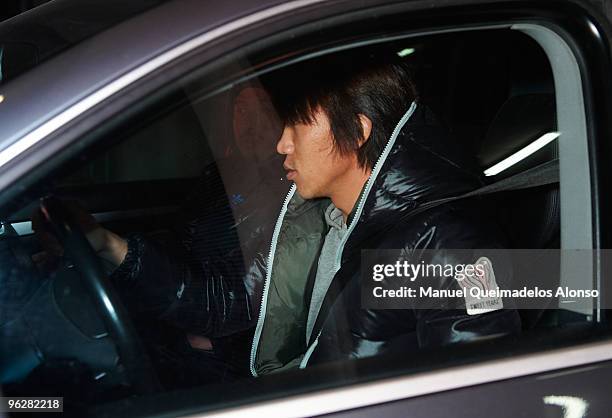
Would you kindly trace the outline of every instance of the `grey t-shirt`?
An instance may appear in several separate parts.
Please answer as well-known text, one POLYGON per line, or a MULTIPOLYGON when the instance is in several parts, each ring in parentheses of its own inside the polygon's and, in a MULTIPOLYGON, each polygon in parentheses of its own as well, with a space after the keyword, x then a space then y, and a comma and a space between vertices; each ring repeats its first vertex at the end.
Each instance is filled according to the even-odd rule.
POLYGON ((325 212, 325 219, 330 228, 325 238, 324 243, 318 261, 318 265, 314 284, 313 288, 307 321, 306 334, 307 341, 310 339, 318 313, 320 309, 325 295, 336 272, 335 265, 338 250, 342 240, 347 233, 347 226, 343 218, 342 212, 331 203, 327 208, 325 212))

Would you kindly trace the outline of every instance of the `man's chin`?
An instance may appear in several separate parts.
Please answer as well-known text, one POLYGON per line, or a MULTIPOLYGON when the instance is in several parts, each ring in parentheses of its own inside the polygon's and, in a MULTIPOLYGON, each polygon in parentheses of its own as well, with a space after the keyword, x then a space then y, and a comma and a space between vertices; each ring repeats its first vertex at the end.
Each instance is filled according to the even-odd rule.
POLYGON ((295 183, 296 187, 296 191, 302 199, 307 200, 325 197, 325 196, 315 190, 309 189, 305 189, 304 187, 300 187, 299 183, 295 183))
POLYGON ((302 199, 306 200, 314 198, 314 196, 308 190, 304 190, 304 188, 300 186, 297 182, 293 182, 296 186, 296 191, 302 199))

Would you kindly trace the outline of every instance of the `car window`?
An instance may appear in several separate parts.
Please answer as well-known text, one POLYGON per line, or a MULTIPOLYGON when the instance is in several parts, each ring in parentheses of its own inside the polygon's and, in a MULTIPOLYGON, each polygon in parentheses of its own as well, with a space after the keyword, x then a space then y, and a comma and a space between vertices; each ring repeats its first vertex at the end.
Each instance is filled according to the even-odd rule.
MULTIPOLYGON (((324 376, 321 381, 342 386, 365 376, 414 373, 425 367, 443 367, 495 355, 510 356, 513 348, 558 329, 589 329, 593 324, 594 285, 587 274, 572 285, 585 291, 583 306, 561 305, 570 295, 547 294, 535 306, 516 305, 521 296, 458 297, 458 306, 430 297, 425 305, 398 304, 394 294, 409 293, 410 277, 399 266, 407 259, 442 269, 452 260, 468 283, 477 276, 464 268, 485 269, 479 285, 489 290, 514 278, 513 288, 534 287, 532 266, 541 264, 539 287, 555 289, 569 283, 560 271, 571 243, 562 229, 573 221, 562 212, 563 186, 553 180, 512 189, 442 202, 509 178, 548 165, 551 176, 559 175, 558 159, 566 157, 557 140, 565 122, 560 119, 554 70, 542 45, 525 33, 505 28, 456 33, 392 38, 366 46, 353 45, 345 51, 321 50, 264 65, 256 53, 199 77, 190 76, 174 83, 171 100, 144 107, 118 128, 97 127, 100 142, 27 193, 30 200, 4 226, 3 243, 3 330, 0 381, 6 394, 64 396, 65 407, 86 412, 88 402, 101 407, 139 393, 184 391, 209 385, 222 388, 251 380, 277 391, 289 379, 303 391, 315 387, 312 372, 324 376), (400 114, 383 97, 364 119, 361 100, 367 101, 366 84, 345 84, 357 97, 349 108, 342 93, 328 96, 359 68, 391 96, 388 77, 400 77, 404 107, 400 114), (339 194, 331 185, 344 175, 343 166, 355 163, 364 169, 349 209, 342 207, 343 197, 354 184, 345 181, 339 194), (370 301, 362 293, 367 279, 388 284, 386 299, 370 301), (354 161, 333 159, 371 146, 382 123, 389 124, 389 135, 354 161), (368 136, 361 144, 323 147, 319 141, 341 141, 352 128, 368 136), (122 307, 116 320, 103 310, 100 298, 122 307), (120 261, 105 246, 109 239, 123 248, 120 261), (106 277, 107 288, 93 292, 90 284, 106 277), (15 228, 29 222, 37 234, 15 228), (321 108, 336 110, 320 120, 321 108), (389 278, 402 276, 404 280, 391 286, 389 278), (412 359, 398 368, 397 358, 412 359), (127 366, 116 358, 133 359, 127 366), (113 235, 100 235, 100 226, 113 235)), ((209 402, 238 402, 240 392, 209 402)))
POLYGON ((205 133, 191 106, 184 106, 179 109, 164 115, 144 126, 134 127, 122 134, 122 142, 96 158, 80 170, 62 180, 62 185, 108 184, 139 181, 190 178, 197 177, 205 166, 212 163, 213 158, 207 144, 205 133))

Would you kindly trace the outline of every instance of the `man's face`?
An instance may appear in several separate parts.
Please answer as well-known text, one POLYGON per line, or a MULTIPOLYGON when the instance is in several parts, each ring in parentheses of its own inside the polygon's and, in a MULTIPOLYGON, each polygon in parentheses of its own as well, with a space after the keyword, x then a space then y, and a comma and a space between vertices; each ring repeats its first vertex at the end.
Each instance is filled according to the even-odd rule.
POLYGON ((344 156, 334 151, 333 139, 327 115, 319 109, 314 116, 313 124, 299 124, 285 126, 283 133, 277 145, 277 152, 286 156, 283 166, 287 172, 287 179, 295 182, 298 192, 302 198, 309 199, 319 197, 331 197, 341 187, 348 171, 356 166, 356 156, 353 154, 344 156))

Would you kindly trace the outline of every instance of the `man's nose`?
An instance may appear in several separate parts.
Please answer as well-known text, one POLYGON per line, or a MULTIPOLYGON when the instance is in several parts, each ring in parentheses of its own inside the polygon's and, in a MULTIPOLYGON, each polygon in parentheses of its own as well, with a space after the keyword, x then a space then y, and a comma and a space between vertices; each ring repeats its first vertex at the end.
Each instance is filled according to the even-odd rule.
POLYGON ((282 134, 277 144, 276 150, 280 154, 285 155, 290 154, 294 151, 293 136, 293 131, 291 127, 285 126, 282 134))

